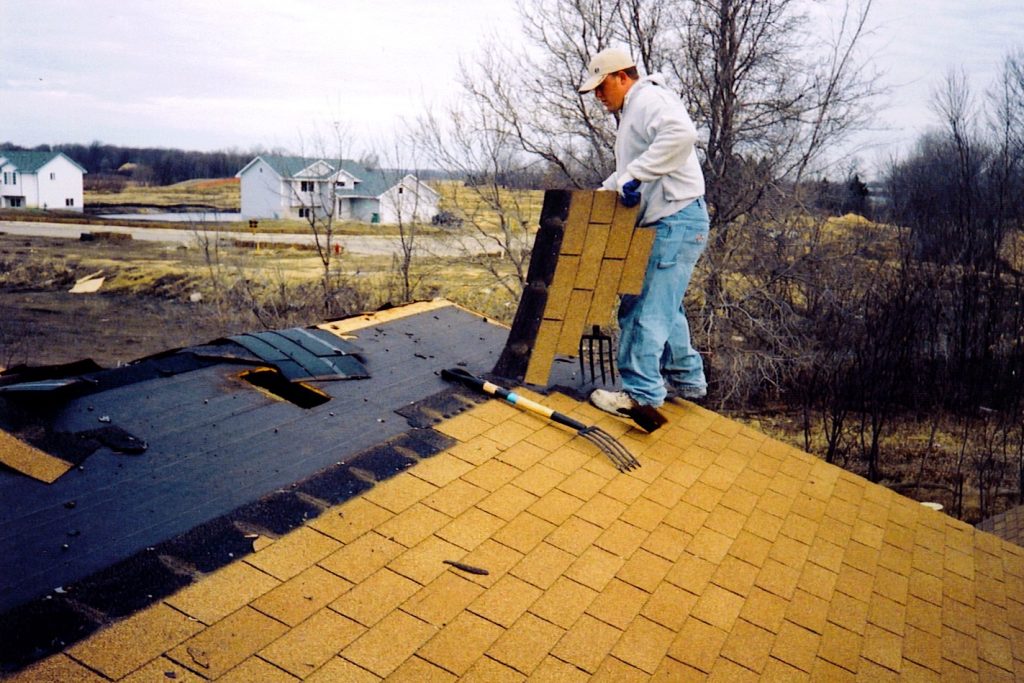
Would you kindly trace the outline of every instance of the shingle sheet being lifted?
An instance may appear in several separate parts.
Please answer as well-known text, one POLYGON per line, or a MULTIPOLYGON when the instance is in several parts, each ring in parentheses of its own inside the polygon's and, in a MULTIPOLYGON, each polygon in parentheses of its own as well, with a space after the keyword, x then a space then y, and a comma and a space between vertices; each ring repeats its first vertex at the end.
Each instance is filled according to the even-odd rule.
POLYGON ((362 351, 358 346, 340 338, 326 330, 301 328, 292 328, 279 331, 269 331, 231 336, 229 340, 242 346, 262 360, 274 366, 290 381, 368 378, 370 374, 361 361, 354 356, 362 351))

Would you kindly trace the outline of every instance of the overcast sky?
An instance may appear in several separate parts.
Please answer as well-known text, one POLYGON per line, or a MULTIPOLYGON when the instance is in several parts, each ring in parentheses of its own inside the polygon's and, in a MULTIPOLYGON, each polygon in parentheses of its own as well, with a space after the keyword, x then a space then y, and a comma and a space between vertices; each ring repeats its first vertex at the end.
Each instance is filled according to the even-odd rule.
MULTIPOLYGON (((314 135, 341 121, 353 139, 376 142, 396 129, 402 116, 413 119, 426 102, 442 102, 456 93, 453 79, 460 56, 472 57, 488 47, 487 36, 496 29, 509 36, 519 35, 514 0, 0 0, 0 140, 23 145, 102 142, 128 146, 174 147, 201 150, 285 147, 297 152, 314 135)), ((875 0, 868 53, 894 89, 871 137, 884 145, 854 150, 865 162, 913 139, 933 122, 928 97, 951 67, 964 67, 978 93, 988 86, 1010 48, 1024 48, 1024 3, 1020 0, 875 0)), ((523 82, 523 106, 528 106, 530 89, 542 81, 523 82)), ((823 0, 818 6, 838 7, 838 0, 823 0)))

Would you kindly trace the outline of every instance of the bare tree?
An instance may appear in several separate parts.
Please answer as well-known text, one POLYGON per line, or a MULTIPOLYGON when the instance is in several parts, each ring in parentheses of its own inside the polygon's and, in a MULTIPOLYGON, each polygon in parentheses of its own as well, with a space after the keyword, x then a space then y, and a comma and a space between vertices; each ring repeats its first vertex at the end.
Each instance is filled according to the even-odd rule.
POLYGON ((746 395, 736 387, 751 377, 764 377, 769 385, 785 373, 791 330, 777 326, 786 317, 784 309, 763 298, 785 264, 765 265, 761 283, 742 274, 752 261, 746 243, 753 228, 763 240, 762 225, 783 226, 790 205, 782 202, 802 187, 802 181, 823 159, 826 152, 867 121, 878 81, 857 55, 866 32, 871 0, 849 0, 841 5, 828 30, 809 26, 803 4, 790 0, 525 0, 518 5, 528 48, 489 50, 461 72, 468 107, 517 151, 557 172, 564 185, 592 188, 614 168, 612 146, 616 123, 591 96, 576 92, 584 69, 593 54, 608 46, 626 46, 647 73, 658 72, 686 101, 698 127, 708 133, 701 146, 713 227, 711 243, 691 289, 697 342, 712 358, 717 397, 746 395), (736 338, 766 342, 764 353, 752 354, 736 338), (524 103, 522 83, 539 82, 524 103), (738 278, 750 286, 740 289, 732 285, 738 278), (730 236, 742 226, 743 232, 736 241, 730 236))
MULTIPOLYGON (((485 112, 509 137, 509 142, 532 159, 542 162, 555 172, 552 183, 586 188, 600 183, 613 167, 614 124, 593 98, 576 92, 583 72, 592 54, 612 45, 628 45, 648 71, 660 69, 672 47, 669 43, 669 28, 678 18, 678 2, 671 0, 523 0, 519 4, 522 34, 528 46, 515 48, 507 45, 482 52, 475 61, 463 64, 460 81, 471 107, 485 112), (528 101, 523 101, 523 82, 536 82, 528 101)), ((503 44, 496 36, 489 43, 503 44)))
MULTIPOLYGON (((342 215, 342 204, 339 200, 344 193, 343 188, 351 186, 352 176, 344 169, 347 132, 340 124, 335 123, 329 136, 317 131, 312 138, 312 155, 304 153, 302 157, 304 167, 288 181, 286 191, 299 206, 299 216, 306 221, 314 240, 314 247, 322 267, 321 274, 321 298, 323 313, 328 318, 345 311, 339 310, 334 294, 341 288, 340 245, 335 240, 339 223, 346 217, 342 215)), ((304 151, 307 145, 303 142, 304 151)))
POLYGON ((422 249, 419 239, 423 223, 433 218, 435 202, 431 199, 437 192, 420 180, 421 173, 415 160, 419 144, 417 136, 410 134, 396 136, 385 157, 388 170, 377 168, 374 172, 380 174, 390 189, 381 199, 382 205, 393 217, 398 230, 398 241, 399 251, 394 254, 393 269, 399 278, 400 290, 399 296, 404 303, 412 300, 426 273, 414 273, 414 261, 422 249))
POLYGON ((465 242, 462 258, 481 267, 493 277, 496 283, 517 299, 526 282, 532 239, 530 229, 536 221, 540 209, 526 200, 528 193, 510 191, 507 186, 510 180, 528 169, 514 131, 507 128, 507 122, 488 108, 454 106, 441 113, 430 111, 419 120, 417 133, 430 164, 445 171, 450 177, 463 179, 462 184, 455 187, 448 201, 462 223, 455 239, 465 242))

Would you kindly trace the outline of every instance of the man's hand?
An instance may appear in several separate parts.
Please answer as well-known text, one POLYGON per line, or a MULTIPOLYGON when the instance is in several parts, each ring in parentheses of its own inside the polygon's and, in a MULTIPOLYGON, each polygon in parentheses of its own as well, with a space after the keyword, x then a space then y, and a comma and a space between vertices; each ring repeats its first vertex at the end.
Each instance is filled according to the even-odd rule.
POLYGON ((640 203, 642 194, 638 191, 641 182, 624 173, 616 179, 617 191, 620 196, 623 206, 628 208, 633 207, 640 203))

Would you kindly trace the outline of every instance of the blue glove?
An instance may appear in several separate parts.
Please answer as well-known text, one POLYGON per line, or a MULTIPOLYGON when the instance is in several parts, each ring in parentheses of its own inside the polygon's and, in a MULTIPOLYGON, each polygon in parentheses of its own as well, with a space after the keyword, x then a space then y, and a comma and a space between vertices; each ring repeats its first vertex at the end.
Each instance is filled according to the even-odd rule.
POLYGON ((641 194, 638 190, 640 186, 640 181, 633 179, 623 185, 621 191, 621 202, 623 206, 630 208, 639 204, 641 200, 641 194))

